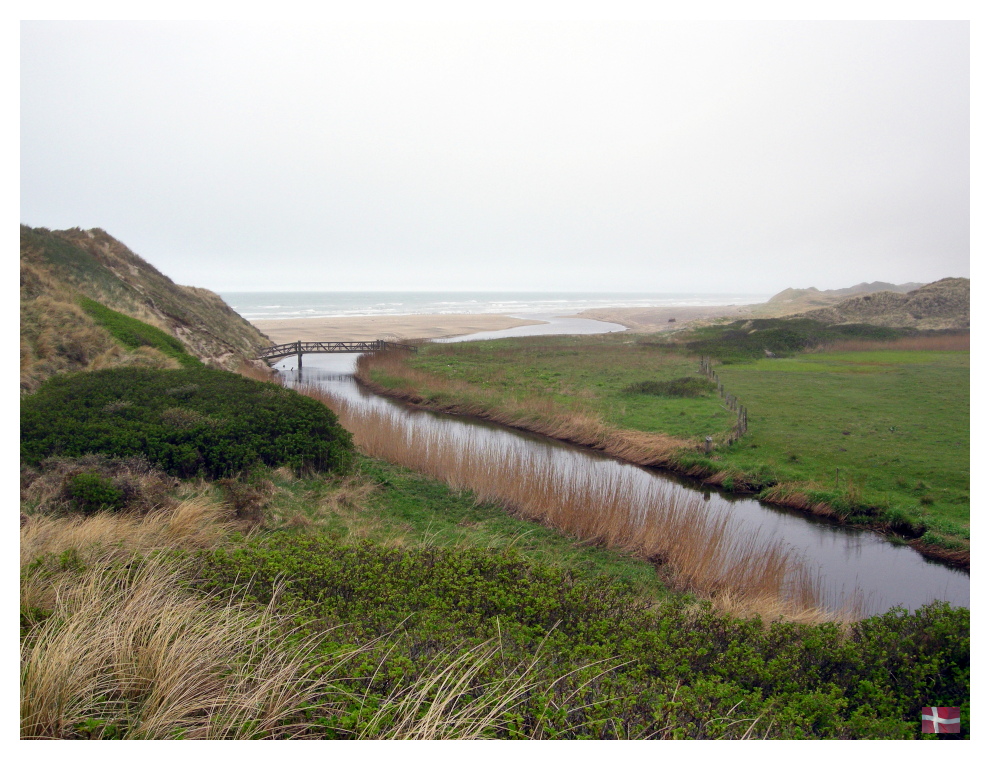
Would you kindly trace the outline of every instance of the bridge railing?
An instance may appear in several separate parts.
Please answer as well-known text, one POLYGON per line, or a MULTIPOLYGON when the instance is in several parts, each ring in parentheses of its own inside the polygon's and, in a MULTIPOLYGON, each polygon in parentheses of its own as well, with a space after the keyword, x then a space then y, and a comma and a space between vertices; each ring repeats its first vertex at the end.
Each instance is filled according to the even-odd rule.
POLYGON ((299 341, 272 346, 262 350, 258 355, 258 359, 271 359, 308 353, 360 353, 390 350, 404 350, 415 351, 416 347, 410 344, 381 340, 371 341, 299 341))

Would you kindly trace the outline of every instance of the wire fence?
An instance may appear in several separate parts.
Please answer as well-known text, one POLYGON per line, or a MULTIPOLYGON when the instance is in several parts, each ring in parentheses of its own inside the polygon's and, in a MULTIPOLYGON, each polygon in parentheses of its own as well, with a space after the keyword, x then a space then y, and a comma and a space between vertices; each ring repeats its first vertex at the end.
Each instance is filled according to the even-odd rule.
MULTIPOLYGON (((710 357, 702 357, 700 361, 700 372, 715 383, 720 397, 723 401, 727 410, 737 412, 737 419, 732 431, 726 443, 731 444, 740 439, 745 435, 748 429, 748 409, 740 403, 737 396, 727 393, 712 365, 710 357)), ((706 441, 706 451, 711 449, 711 442, 710 437, 706 441)))

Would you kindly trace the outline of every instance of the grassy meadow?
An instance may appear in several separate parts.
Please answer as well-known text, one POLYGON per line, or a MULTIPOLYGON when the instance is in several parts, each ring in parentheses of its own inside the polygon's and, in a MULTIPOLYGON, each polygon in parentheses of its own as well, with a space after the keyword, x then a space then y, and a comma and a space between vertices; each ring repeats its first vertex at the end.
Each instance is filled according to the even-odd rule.
MULTIPOLYGON (((450 382, 447 387, 440 383, 415 388, 432 406, 460 400, 462 392, 474 391, 470 402, 496 410, 543 402, 548 406, 548 413, 596 418, 609 427, 665 435, 685 441, 726 434, 735 422, 735 415, 728 413, 711 394, 699 397, 666 398, 661 403, 655 395, 627 392, 630 386, 646 380, 670 380, 698 374, 698 359, 680 352, 665 352, 621 334, 596 336, 555 336, 422 346, 408 366, 450 382)), ((374 370, 368 376, 377 383, 402 389, 405 376, 374 370)), ((373 361, 379 367, 386 357, 373 361)))
POLYGON ((951 548, 969 546, 969 351, 902 350, 894 348, 885 350, 831 351, 724 366, 718 373, 724 384, 747 402, 750 424, 748 436, 723 454, 725 465, 745 473, 767 471, 770 478, 788 488, 798 488, 813 500, 827 503, 848 521, 870 523, 876 518, 909 535, 920 533, 922 541, 951 548))
MULTIPOLYGON (((377 389, 427 407, 478 416, 595 447, 636 462, 671 467, 735 490, 754 492, 769 500, 812 510, 846 522, 887 530, 930 554, 962 562, 969 561, 969 365, 968 336, 893 338, 885 327, 874 341, 838 333, 829 346, 803 352, 798 339, 776 341, 777 350, 791 355, 764 359, 757 340, 727 341, 726 360, 716 365, 719 381, 748 409, 748 432, 740 442, 728 443, 737 415, 726 407, 713 385, 699 395, 681 395, 671 390, 680 379, 699 377, 697 356, 681 345, 623 335, 536 338, 425 346, 413 357, 382 356, 362 360, 358 376, 377 389), (703 452, 707 435, 716 443, 711 453, 703 452)), ((720 343, 709 334, 704 347, 718 349, 720 343)))

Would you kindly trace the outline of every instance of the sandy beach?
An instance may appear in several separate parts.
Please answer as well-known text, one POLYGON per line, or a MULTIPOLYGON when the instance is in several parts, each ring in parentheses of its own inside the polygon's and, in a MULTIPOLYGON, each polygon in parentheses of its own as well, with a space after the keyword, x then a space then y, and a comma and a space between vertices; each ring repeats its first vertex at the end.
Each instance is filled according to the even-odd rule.
MULTIPOLYGON (((541 320, 530 320, 495 314, 415 314, 391 316, 332 317, 251 320, 252 324, 276 343, 284 343, 300 340, 308 341, 327 340, 411 340, 445 338, 527 325, 544 324, 541 320)), ((737 319, 752 316, 754 305, 729 305, 725 306, 692 306, 591 309, 571 316, 621 324, 635 332, 654 332, 680 329, 695 321, 709 321, 721 318, 737 319)))
POLYGON ((276 343, 285 343, 298 340, 311 341, 346 340, 407 340, 445 338, 527 325, 544 324, 541 320, 528 320, 494 314, 467 315, 419 314, 415 315, 284 319, 252 320, 252 324, 276 343))

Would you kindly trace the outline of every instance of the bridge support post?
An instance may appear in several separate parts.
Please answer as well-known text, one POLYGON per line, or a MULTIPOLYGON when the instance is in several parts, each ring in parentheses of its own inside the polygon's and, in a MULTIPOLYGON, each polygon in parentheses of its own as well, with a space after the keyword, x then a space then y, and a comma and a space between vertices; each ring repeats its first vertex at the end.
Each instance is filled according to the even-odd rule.
POLYGON ((297 363, 298 369, 301 373, 302 367, 302 358, 301 341, 297 341, 296 345, 297 353, 297 363))

